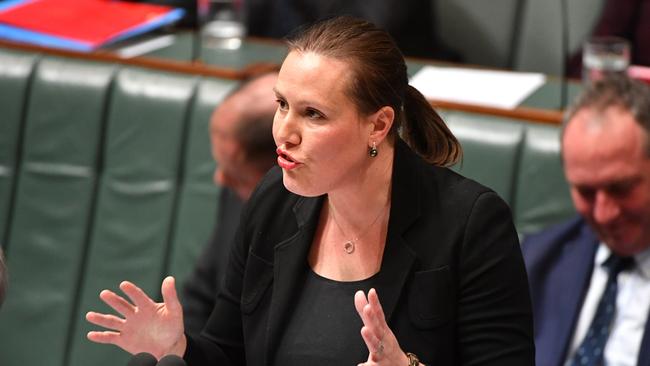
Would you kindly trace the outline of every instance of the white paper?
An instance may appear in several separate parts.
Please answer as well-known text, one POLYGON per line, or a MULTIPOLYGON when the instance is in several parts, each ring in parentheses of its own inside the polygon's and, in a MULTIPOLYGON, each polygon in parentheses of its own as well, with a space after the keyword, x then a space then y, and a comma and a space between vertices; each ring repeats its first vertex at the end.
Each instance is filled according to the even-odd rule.
POLYGON ((169 46, 173 44, 175 40, 175 35, 164 35, 157 37, 153 38, 142 41, 136 43, 122 48, 116 51, 119 56, 123 58, 131 58, 135 57, 169 46))
POLYGON ((411 78, 410 84, 416 88, 427 98, 461 103, 512 109, 516 108, 522 101, 538 88, 545 83, 546 79, 545 75, 537 73, 527 73, 470 69, 460 68, 425 66, 411 78))

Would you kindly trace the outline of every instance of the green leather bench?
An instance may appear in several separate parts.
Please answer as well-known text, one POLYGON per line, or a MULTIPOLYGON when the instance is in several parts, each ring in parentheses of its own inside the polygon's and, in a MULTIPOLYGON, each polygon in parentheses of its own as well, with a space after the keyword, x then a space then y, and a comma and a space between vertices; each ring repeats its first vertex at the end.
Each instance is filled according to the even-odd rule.
POLYGON ((560 126, 532 123, 524 123, 518 120, 461 112, 442 111, 443 117, 464 148, 464 161, 454 168, 462 174, 492 188, 510 205, 517 229, 521 237, 563 220, 575 214, 566 182, 563 174, 560 156, 560 126))
MULTIPOLYGON (((129 356, 117 348, 92 344, 84 336, 91 327, 83 318, 87 310, 109 311, 97 296, 102 288, 116 288, 120 280, 131 279, 152 295, 158 294, 162 278, 169 273, 183 281, 208 237, 215 220, 217 189, 212 183, 214 164, 211 160, 207 130, 210 112, 238 82, 188 73, 175 73, 110 63, 0 49, 0 241, 7 255, 11 283, 6 303, 0 312, 0 366, 82 366, 125 365, 129 356)), ((572 214, 571 204, 562 176, 558 152, 558 127, 457 112, 445 111, 444 116, 465 147, 465 160, 455 169, 495 189, 511 205, 518 229, 523 235, 572 214)))
POLYGON ((88 309, 109 310, 97 297, 99 289, 117 286, 122 279, 133 279, 147 291, 156 295, 163 275, 171 274, 184 278, 211 232, 216 210, 217 190, 212 183, 213 162, 210 155, 207 126, 211 110, 237 82, 88 61, 55 57, 0 49, 0 105, 3 111, 0 121, 0 234, 10 270, 10 294, 0 314, 0 364, 4 366, 25 365, 125 365, 128 356, 116 348, 93 345, 84 338, 90 327, 83 318, 88 309))

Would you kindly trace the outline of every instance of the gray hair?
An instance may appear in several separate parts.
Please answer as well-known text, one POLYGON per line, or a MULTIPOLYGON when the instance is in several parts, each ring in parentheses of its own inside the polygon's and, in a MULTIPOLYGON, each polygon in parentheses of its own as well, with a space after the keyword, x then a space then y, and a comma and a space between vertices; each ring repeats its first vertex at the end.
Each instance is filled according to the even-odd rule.
POLYGON ((612 106, 616 106, 622 108, 630 113, 639 125, 645 131, 646 143, 646 155, 650 158, 650 87, 642 82, 637 80, 633 80, 626 76, 622 75, 610 75, 594 83, 584 90, 566 113, 564 120, 563 133, 568 124, 579 111, 587 108, 594 109, 601 112, 612 106))

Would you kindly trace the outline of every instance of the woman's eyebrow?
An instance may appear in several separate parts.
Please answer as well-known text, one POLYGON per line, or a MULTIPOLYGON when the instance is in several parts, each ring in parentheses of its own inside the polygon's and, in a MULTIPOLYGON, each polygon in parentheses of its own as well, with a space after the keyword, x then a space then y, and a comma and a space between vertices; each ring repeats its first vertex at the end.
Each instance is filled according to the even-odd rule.
MULTIPOLYGON (((292 100, 291 104, 295 107, 309 107, 323 114, 329 114, 332 108, 331 108, 319 101, 304 99, 300 96, 299 99, 292 100)), ((276 97, 284 100, 288 99, 275 87, 273 87, 273 91, 276 95, 276 97)))

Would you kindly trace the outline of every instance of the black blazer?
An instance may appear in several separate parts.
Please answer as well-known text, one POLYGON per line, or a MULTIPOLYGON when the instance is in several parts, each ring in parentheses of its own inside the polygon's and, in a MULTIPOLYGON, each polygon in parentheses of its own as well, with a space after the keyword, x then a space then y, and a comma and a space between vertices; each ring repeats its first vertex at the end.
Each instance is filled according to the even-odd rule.
MULTIPOLYGON (((447 169, 428 165, 413 153, 404 142, 398 140, 395 151, 391 208, 386 245, 380 271, 376 278, 376 287, 389 325, 397 337, 402 349, 417 354, 423 363, 430 365, 472 365, 519 366, 534 365, 532 313, 526 275, 517 237, 507 205, 492 191, 447 169)), ((324 197, 308 198, 289 193, 283 186, 281 169, 273 168, 262 182, 244 210, 224 285, 210 319, 200 337, 188 337, 188 347, 185 356, 189 366, 218 365, 268 365, 272 363, 285 325, 292 310, 319 217, 324 197)), ((341 360, 341 366, 350 360, 341 360)))

